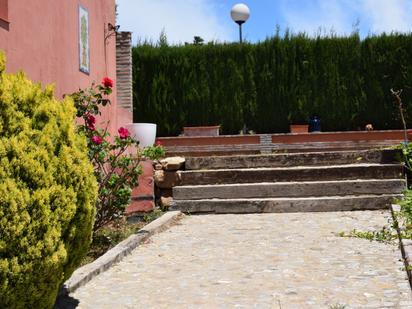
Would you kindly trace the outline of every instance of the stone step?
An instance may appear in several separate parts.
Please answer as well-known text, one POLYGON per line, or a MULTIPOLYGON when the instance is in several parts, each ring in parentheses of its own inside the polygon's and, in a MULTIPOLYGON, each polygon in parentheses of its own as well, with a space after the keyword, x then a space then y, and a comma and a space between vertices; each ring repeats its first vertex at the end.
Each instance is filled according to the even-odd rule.
POLYGON ((401 199, 403 195, 395 194, 386 194, 384 195, 339 196, 327 197, 282 198, 248 199, 213 199, 191 200, 174 200, 171 210, 179 210, 188 213, 214 213, 218 214, 233 213, 269 213, 302 212, 318 212, 341 211, 368 210, 389 209, 390 204, 397 199, 401 199))
POLYGON ((362 151, 342 151, 318 153, 319 152, 297 153, 258 155, 217 156, 207 157, 192 157, 186 158, 185 166, 187 170, 212 169, 229 169, 248 168, 271 167, 309 166, 316 165, 328 165, 366 163, 392 163, 396 162, 396 158, 397 150, 366 150, 362 151))
POLYGON ((282 167, 272 168, 236 169, 201 170, 193 171, 181 171, 177 173, 180 180, 179 184, 184 186, 191 185, 233 184, 242 183, 278 182, 299 181, 311 181, 315 180, 322 181, 365 179, 398 179, 403 177, 403 167, 398 164, 350 164, 348 165, 317 166, 282 167))
POLYGON ((373 179, 367 179, 365 180, 320 181, 300 182, 255 183, 241 184, 207 185, 191 186, 178 186, 173 189, 173 196, 175 200, 188 200, 211 199, 215 198, 222 199, 234 199, 285 197, 336 196, 375 194, 401 194, 406 188, 406 181, 398 179, 379 180, 373 179))

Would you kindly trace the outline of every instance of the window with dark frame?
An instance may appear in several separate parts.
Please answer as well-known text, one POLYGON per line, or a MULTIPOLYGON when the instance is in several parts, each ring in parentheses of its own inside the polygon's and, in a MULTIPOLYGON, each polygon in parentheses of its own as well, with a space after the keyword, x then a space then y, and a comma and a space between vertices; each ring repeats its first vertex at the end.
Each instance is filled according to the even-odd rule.
POLYGON ((0 19, 7 22, 8 20, 8 0, 0 0, 0 19))

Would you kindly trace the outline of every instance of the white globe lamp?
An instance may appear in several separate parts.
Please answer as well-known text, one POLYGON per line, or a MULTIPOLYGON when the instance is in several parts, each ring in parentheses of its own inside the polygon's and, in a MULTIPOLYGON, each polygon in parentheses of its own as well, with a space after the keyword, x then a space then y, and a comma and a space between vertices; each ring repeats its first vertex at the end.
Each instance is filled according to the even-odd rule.
POLYGON ((245 4, 241 3, 234 5, 231 10, 231 17, 235 23, 236 22, 239 26, 239 31, 240 43, 242 43, 242 24, 246 22, 249 19, 250 15, 250 11, 249 7, 245 4))

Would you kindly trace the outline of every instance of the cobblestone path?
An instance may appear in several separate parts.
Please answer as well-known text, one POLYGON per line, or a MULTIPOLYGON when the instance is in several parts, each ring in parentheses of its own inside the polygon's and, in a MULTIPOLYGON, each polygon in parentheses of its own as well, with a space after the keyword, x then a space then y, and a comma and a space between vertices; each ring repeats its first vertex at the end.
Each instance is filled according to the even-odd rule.
POLYGON ((288 309, 295 308, 342 308, 336 305, 346 305, 345 309, 358 308, 412 308, 411 294, 398 247, 394 245, 368 241, 364 239, 344 238, 335 235, 341 231, 379 229, 389 221, 389 212, 365 211, 361 212, 280 214, 224 215, 187 216, 176 227, 153 237, 150 242, 138 248, 120 263, 94 279, 71 296, 80 301, 78 308, 108 309, 127 308, 274 308, 288 309))

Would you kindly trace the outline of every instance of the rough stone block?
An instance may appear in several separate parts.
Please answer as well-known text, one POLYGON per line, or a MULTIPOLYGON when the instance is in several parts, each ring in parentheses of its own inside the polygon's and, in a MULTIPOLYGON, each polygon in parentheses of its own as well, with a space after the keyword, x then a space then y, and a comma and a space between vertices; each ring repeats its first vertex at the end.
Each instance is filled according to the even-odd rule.
POLYGON ((173 189, 160 189, 160 196, 167 197, 173 197, 173 189))
POLYGON ((184 166, 185 162, 185 158, 181 157, 170 157, 160 161, 162 165, 164 170, 171 171, 175 171, 180 169, 184 166))
POLYGON ((164 196, 160 197, 160 205, 162 208, 163 209, 168 209, 172 206, 173 200, 173 198, 171 197, 162 197, 164 196))
POLYGON ((180 179, 177 173, 173 171, 156 170, 154 175, 154 179, 156 184, 159 188, 165 189, 169 189, 174 187, 175 186, 180 184, 180 179))
POLYGON ((154 164, 154 169, 157 170, 162 170, 163 168, 162 164, 158 163, 156 164, 154 164))

